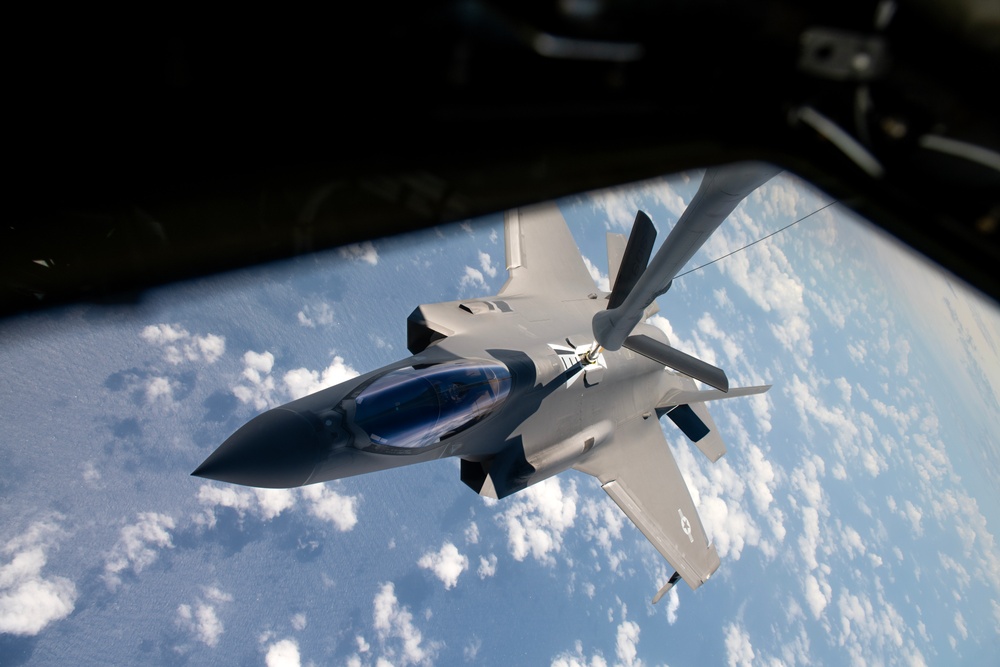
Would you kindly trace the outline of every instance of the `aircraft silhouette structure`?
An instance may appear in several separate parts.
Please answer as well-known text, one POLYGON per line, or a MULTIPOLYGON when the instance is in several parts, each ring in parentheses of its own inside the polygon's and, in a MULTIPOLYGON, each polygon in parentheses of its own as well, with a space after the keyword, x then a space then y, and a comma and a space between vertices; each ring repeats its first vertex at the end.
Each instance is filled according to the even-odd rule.
POLYGON ((241 427, 192 473, 197 476, 254 487, 289 488, 450 457, 460 457, 460 480, 482 496, 501 499, 572 467, 597 478, 603 488, 676 571, 655 597, 654 603, 681 578, 695 590, 721 565, 658 421, 664 414, 714 463, 727 451, 705 404, 710 401, 765 392, 770 386, 730 388, 724 371, 671 347, 663 332, 643 321, 658 310, 654 301, 743 198, 778 172, 774 167, 752 163, 707 170, 699 190, 651 261, 656 232, 650 219, 639 211, 629 237, 608 233, 609 272, 616 277, 610 294, 598 292, 556 204, 545 204, 508 212, 504 218, 508 280, 496 296, 418 306, 407 319, 407 347, 413 356, 265 412, 241 427), (713 388, 700 390, 695 379, 713 388))

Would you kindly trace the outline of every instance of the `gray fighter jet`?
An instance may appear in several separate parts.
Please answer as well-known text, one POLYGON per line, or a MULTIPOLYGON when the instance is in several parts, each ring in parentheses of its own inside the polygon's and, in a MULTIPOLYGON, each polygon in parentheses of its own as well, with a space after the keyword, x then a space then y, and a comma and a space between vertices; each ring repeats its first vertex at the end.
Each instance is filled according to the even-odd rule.
POLYGON ((511 211, 504 216, 508 280, 495 297, 417 306, 406 321, 409 358, 262 413, 240 428, 196 469, 195 476, 254 487, 289 488, 449 457, 460 457, 460 480, 482 496, 500 499, 570 468, 592 475, 676 571, 652 601, 656 602, 681 577, 694 590, 721 565, 659 424, 664 414, 714 463, 725 453, 725 446, 705 402, 765 392, 770 386, 731 389, 724 371, 671 347, 663 332, 643 321, 657 311, 654 299, 668 290, 673 278, 744 197, 778 172, 758 163, 708 169, 695 197, 650 262, 656 232, 646 214, 638 212, 630 237, 608 234, 609 270, 616 277, 611 294, 598 292, 558 208, 552 203, 511 211), (695 379, 714 388, 700 390, 695 379))

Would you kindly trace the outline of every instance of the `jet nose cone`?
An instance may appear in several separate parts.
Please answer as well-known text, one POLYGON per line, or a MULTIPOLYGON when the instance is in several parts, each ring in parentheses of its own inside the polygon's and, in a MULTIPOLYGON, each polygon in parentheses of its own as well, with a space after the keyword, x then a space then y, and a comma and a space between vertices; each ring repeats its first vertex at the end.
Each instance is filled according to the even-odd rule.
POLYGON ((287 488, 301 486, 313 472, 324 450, 324 437, 301 414, 284 408, 275 408, 257 416, 234 433, 194 471, 191 475, 242 485, 269 488, 287 488))

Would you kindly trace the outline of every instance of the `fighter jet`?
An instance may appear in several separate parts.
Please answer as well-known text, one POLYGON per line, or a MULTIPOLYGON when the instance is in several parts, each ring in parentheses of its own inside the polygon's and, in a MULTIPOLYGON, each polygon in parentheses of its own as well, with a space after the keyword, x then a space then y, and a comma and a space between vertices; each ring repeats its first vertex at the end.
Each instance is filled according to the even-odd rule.
POLYGON ((460 480, 482 496, 498 500, 571 468, 592 475, 676 571, 655 597, 654 603, 681 578, 696 590, 721 565, 659 424, 664 415, 714 463, 727 451, 705 404, 710 401, 765 392, 770 386, 730 388, 725 371, 671 347, 663 332, 644 321, 658 310, 655 299, 668 290, 675 275, 747 195, 777 173, 777 169, 755 163, 708 169, 698 191, 651 261, 656 231, 647 215, 639 210, 629 238, 608 233, 609 270, 616 278, 610 293, 598 292, 557 206, 550 203, 507 212, 504 222, 508 279, 497 296, 417 306, 407 319, 407 347, 413 356, 262 413, 240 428, 198 467, 192 475, 246 486, 290 488, 449 457, 460 457, 460 480))

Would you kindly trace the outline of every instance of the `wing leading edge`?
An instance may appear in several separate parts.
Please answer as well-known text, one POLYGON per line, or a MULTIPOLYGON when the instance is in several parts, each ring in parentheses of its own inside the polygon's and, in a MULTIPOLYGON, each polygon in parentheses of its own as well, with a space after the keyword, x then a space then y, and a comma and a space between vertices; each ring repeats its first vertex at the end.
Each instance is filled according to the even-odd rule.
POLYGON ((705 531, 686 484, 661 430, 659 420, 637 418, 617 430, 614 442, 594 451, 592 455, 573 467, 599 479, 607 493, 688 584, 694 590, 707 581, 721 564, 714 545, 709 544, 705 531))
POLYGON ((577 246, 558 207, 554 202, 507 211, 504 219, 506 255, 509 277, 499 295, 521 296, 550 296, 561 299, 579 299, 597 291, 594 282, 584 263, 577 246))

